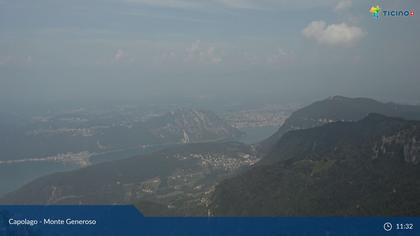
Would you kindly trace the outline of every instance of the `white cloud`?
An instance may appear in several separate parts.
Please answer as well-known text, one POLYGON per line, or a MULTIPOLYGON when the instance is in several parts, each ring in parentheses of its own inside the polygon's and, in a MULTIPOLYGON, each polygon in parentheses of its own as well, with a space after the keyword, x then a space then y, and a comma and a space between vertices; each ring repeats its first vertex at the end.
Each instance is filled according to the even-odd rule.
POLYGON ((292 51, 281 48, 277 48, 271 55, 268 55, 266 59, 267 63, 277 65, 286 65, 292 63, 294 60, 295 62, 295 53, 292 51))
POLYGON ((351 8, 352 4, 352 1, 350 0, 343 0, 339 2, 338 2, 334 9, 337 12, 346 10, 350 8, 351 8))
POLYGON ((126 54, 122 49, 118 49, 115 53, 114 55, 114 59, 116 62, 120 62, 120 61, 124 60, 125 56, 126 58, 126 54))
POLYGON ((319 43, 328 45, 339 46, 347 46, 352 45, 360 40, 366 33, 361 28, 354 26, 350 26, 345 23, 337 24, 332 24, 328 25, 323 21, 312 21, 307 27, 303 29, 302 34, 307 38, 316 40, 319 43))
POLYGON ((185 61, 192 62, 207 63, 214 64, 218 64, 222 62, 223 61, 222 54, 222 53, 213 46, 203 46, 201 42, 202 41, 197 40, 199 41, 194 42, 191 46, 186 49, 187 56, 185 61))

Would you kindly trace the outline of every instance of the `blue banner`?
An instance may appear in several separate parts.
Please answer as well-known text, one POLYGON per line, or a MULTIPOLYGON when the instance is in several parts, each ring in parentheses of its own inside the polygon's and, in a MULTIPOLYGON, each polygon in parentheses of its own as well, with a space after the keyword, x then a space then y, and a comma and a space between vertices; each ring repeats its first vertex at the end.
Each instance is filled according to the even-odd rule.
POLYGON ((71 235, 99 235, 103 236, 110 235, 133 235, 186 236, 190 235, 209 236, 227 235, 232 236, 262 235, 283 236, 348 236, 367 235, 371 236, 382 235, 420 235, 420 218, 416 217, 143 217, 137 209, 131 206, 117 206, 0 206, 0 236, 29 235, 60 235, 64 236, 71 235))

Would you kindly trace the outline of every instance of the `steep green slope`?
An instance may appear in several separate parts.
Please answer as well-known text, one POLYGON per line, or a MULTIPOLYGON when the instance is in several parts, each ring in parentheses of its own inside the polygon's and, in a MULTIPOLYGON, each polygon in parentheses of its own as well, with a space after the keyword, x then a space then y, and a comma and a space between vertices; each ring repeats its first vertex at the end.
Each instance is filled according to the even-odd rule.
POLYGON ((212 214, 219 215, 300 215, 420 215, 420 147, 420 122, 410 121, 378 115, 371 115, 358 122, 338 122, 306 130, 292 131, 284 135, 275 145, 270 154, 266 157, 255 167, 236 177, 224 181, 217 187, 211 203, 212 214))

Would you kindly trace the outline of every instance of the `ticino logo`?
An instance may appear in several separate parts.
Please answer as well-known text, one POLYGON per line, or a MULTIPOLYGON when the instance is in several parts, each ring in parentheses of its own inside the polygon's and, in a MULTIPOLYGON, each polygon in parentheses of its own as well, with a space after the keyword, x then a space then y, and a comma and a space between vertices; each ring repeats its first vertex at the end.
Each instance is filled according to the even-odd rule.
POLYGON ((410 10, 383 10, 382 12, 384 16, 414 16, 414 10, 412 9, 410 10))
POLYGON ((415 15, 414 10, 415 9, 405 10, 384 10, 378 5, 376 6, 372 6, 369 11, 374 18, 378 19, 380 15, 385 16, 391 16, 400 17, 400 16, 404 17, 413 16, 415 15), (380 14, 381 13, 383 14, 380 14))

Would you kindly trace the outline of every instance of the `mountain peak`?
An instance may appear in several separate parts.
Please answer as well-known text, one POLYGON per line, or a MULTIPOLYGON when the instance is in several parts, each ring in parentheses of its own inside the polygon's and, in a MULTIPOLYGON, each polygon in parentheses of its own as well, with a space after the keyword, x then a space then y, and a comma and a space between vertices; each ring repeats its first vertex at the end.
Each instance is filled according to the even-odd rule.
POLYGON ((342 96, 333 96, 324 100, 315 102, 294 112, 285 122, 275 134, 261 143, 260 149, 267 151, 286 133, 289 131, 316 127, 324 125, 328 123, 339 121, 358 121, 363 119, 371 114, 368 120, 389 119, 392 117, 399 117, 412 120, 415 119, 420 119, 420 106, 405 105, 401 105, 393 103, 384 103, 368 98, 350 98, 342 96))
POLYGON ((331 96, 325 100, 334 100, 338 101, 343 100, 351 100, 351 98, 338 95, 334 95, 336 96, 331 96))

